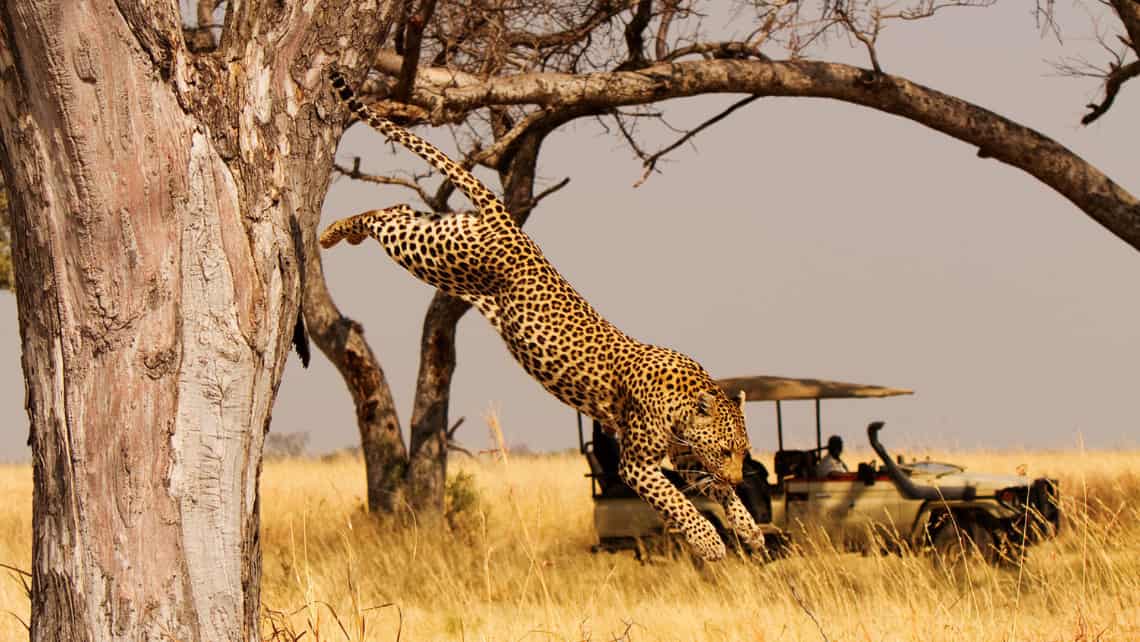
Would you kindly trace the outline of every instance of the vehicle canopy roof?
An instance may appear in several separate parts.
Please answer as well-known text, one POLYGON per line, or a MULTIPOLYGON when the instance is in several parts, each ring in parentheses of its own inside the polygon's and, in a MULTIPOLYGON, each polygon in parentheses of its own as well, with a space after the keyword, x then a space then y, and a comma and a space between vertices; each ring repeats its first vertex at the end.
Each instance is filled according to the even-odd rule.
POLYGON ((789 378, 770 376, 754 376, 720 379, 715 382, 733 399, 741 390, 745 393, 747 401, 769 401, 856 398, 877 398, 913 394, 912 390, 816 379, 789 378))
POLYGON ((745 393, 747 401, 776 401, 778 448, 784 451, 783 419, 780 405, 780 401, 797 400, 815 400, 815 418, 816 450, 822 450, 822 433, 820 399, 877 398, 914 394, 912 390, 814 379, 804 379, 769 376, 754 376, 722 379, 715 381, 731 398, 735 398, 741 390, 745 393))

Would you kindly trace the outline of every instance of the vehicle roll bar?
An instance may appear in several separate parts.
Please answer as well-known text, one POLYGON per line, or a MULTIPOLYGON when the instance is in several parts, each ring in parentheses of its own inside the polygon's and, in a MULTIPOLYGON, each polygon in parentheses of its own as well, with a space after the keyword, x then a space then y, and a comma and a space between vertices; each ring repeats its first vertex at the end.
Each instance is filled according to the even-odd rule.
POLYGON ((874 450, 883 462, 889 477, 903 496, 910 499, 953 501, 960 500, 970 501, 976 498, 976 487, 966 485, 951 487, 923 485, 916 484, 911 478, 898 467, 878 439, 878 433, 885 424, 881 420, 869 424, 867 430, 869 442, 874 450))

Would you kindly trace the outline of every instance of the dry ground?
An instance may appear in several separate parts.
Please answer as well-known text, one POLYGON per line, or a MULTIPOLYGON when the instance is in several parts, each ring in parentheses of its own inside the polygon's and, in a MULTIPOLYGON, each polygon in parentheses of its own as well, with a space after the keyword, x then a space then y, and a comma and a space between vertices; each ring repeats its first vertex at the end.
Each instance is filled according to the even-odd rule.
MULTIPOLYGON (((1047 474, 1061 479, 1068 521, 1060 539, 1035 549, 1022 568, 1009 570, 972 566, 968 578, 941 575, 926 558, 826 553, 759 564, 736 559, 700 568, 683 558, 637 562, 630 554, 591 554, 591 502, 580 456, 563 455, 455 460, 454 471, 471 476, 466 505, 449 521, 424 522, 411 515, 379 521, 362 513, 363 464, 354 457, 268 462, 263 472, 264 628, 266 639, 339 640, 917 640, 1140 640, 1140 452, 1072 452, 965 452, 932 454, 980 470, 1011 472, 1024 465, 1031 476, 1047 474)), ((30 467, 0 465, 0 562, 26 570, 30 564, 30 467)), ((0 640, 22 639, 29 604, 17 574, 0 568, 0 640)), ((850 461, 870 458, 853 452, 850 461)))

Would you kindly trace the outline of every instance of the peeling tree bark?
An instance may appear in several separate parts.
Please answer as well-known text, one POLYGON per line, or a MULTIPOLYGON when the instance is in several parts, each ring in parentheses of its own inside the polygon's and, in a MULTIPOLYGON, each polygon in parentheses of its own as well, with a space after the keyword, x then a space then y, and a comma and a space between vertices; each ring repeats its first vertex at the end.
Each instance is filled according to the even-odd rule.
POLYGON ((31 638, 35 640, 258 640, 260 566, 258 492, 262 444, 300 301, 298 229, 315 228, 341 123, 328 115, 335 102, 323 92, 324 68, 333 58, 366 59, 382 39, 380 10, 344 0, 312 7, 232 2, 221 49, 212 55, 192 56, 183 42, 177 5, 170 1, 25 2, 0 4, 0 166, 11 192, 14 262, 35 475, 31 638))

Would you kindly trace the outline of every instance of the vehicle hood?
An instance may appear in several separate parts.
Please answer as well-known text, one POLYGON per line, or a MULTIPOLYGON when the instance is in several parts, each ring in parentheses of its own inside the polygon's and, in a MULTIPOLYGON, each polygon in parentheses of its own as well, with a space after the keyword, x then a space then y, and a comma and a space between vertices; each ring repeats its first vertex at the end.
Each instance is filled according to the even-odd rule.
POLYGON ((962 471, 963 472, 952 472, 936 475, 925 473, 921 471, 912 471, 911 479, 918 483, 942 486, 971 486, 980 490, 998 490, 1009 487, 1028 486, 1032 480, 1022 476, 962 471))

